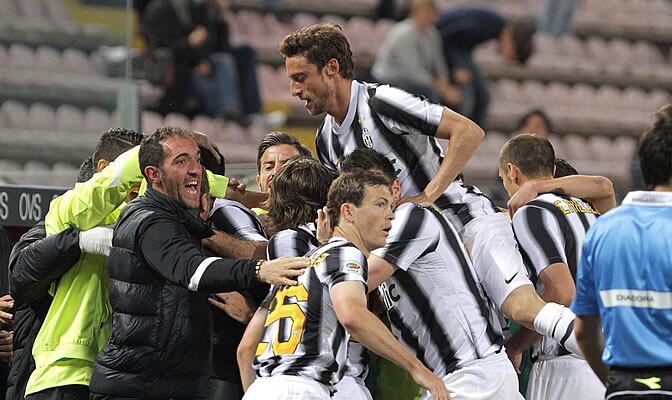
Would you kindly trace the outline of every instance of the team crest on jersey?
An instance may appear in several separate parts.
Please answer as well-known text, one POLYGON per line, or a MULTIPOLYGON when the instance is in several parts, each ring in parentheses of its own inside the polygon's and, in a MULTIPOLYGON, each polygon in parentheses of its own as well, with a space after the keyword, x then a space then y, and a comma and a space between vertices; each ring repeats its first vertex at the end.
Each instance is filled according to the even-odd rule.
POLYGON ((373 141, 372 137, 367 128, 363 127, 362 130, 363 131, 362 136, 363 141, 365 145, 369 148, 373 148, 373 141))
POLYGON ((362 273, 362 267, 359 263, 354 261, 350 261, 345 264, 345 268, 347 272, 356 273, 361 275, 362 273))

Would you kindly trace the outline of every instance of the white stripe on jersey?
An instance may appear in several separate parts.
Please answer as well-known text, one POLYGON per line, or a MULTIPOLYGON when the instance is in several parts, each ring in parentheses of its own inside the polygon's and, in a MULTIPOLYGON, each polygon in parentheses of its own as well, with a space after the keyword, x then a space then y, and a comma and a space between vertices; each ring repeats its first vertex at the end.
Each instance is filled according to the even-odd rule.
POLYGON ((405 202, 395 210, 395 217, 385 248, 373 251, 377 255, 399 268, 379 289, 391 320, 393 334, 439 376, 444 376, 473 360, 493 355, 501 349, 503 340, 501 327, 492 325, 489 321, 493 310, 486 301, 466 252, 453 228, 438 212, 405 202))
POLYGON ((329 292, 332 286, 344 281, 358 281, 363 283, 363 290, 366 291, 367 269, 366 258, 354 245, 342 238, 333 238, 328 244, 317 249, 310 255, 312 263, 305 273, 298 277, 299 285, 277 289, 267 303, 269 307, 262 339, 258 347, 254 365, 258 376, 263 377, 279 375, 298 375, 308 377, 331 387, 342 378, 349 335, 338 321, 334 311, 329 292))
MULTIPOLYGON (((579 198, 561 196, 551 193, 547 193, 539 196, 517 211, 512 220, 513 229, 522 255, 531 278, 539 292, 543 294, 544 289, 543 284, 538 278, 539 274, 547 267, 555 263, 563 263, 567 265, 573 278, 576 279, 576 273, 582 250, 582 244, 588 229, 597 220, 598 212, 587 202, 579 198)), ((534 348, 533 357, 542 356, 545 360, 555 355, 567 354, 553 339, 543 338, 534 348)))
MULTIPOLYGON (((442 148, 434 136, 440 122, 444 107, 387 85, 379 86, 356 81, 352 81, 349 109, 343 124, 338 125, 332 116, 327 115, 316 137, 316 146, 319 159, 326 166, 335 171, 341 159, 359 147, 370 147, 384 155, 393 163, 400 181, 402 198, 419 194, 437 172, 444 156, 442 148)), ((498 212, 491 202, 476 189, 469 186, 461 186, 459 182, 452 184, 436 202, 437 207, 453 216, 451 220, 458 230, 476 216, 498 212)))
POLYGON ((255 241, 267 241, 260 221, 257 215, 250 209, 238 202, 226 199, 215 199, 210 213, 209 222, 213 228, 233 236, 237 239, 255 241))
MULTIPOLYGON (((302 225, 295 229, 289 229, 278 232, 270 239, 267 249, 267 257, 269 261, 279 257, 286 256, 303 256, 319 247, 319 243, 315 224, 311 222, 307 224, 302 225)), ((368 373, 368 356, 367 349, 359 343, 352 341, 348 341, 347 354, 347 358, 345 366, 344 376, 349 376, 357 378, 365 379, 368 373)))

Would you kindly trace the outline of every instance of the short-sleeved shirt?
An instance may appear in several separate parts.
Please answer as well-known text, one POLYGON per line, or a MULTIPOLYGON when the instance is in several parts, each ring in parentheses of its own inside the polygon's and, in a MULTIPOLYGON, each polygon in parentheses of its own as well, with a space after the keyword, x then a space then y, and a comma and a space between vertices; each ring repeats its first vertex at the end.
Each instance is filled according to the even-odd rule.
MULTIPOLYGON (((301 225, 294 229, 288 229, 278 232, 270 239, 268 247, 268 259, 271 260, 283 256, 303 256, 313 251, 320 246, 319 240, 317 238, 317 230, 315 224, 311 222, 307 224, 301 225)), ((347 356, 345 367, 344 376, 351 376, 357 378, 365 379, 368 373, 368 362, 369 358, 367 349, 359 343, 351 339, 348 343, 347 356)))
POLYGON ((379 287, 395 336, 438 376, 444 376, 475 360, 493 355, 501 349, 503 340, 501 326, 494 326, 490 321, 493 310, 487 303, 467 254, 457 234, 447 221, 436 210, 423 208, 411 203, 404 203, 396 209, 391 231, 383 248, 372 252, 397 267, 395 273, 379 287))
POLYGON ((622 205, 602 216, 589 231, 585 240, 578 270, 576 295, 571 309, 579 316, 600 314, 606 346, 602 358, 605 365, 636 368, 672 366, 672 192, 629 192, 622 205))
POLYGON ((367 292, 368 265, 364 254, 344 238, 334 237, 325 245, 316 249, 310 256, 312 262, 307 270, 298 279, 300 285, 288 287, 275 287, 263 303, 268 309, 262 339, 258 346, 253 366, 261 378, 280 375, 296 375, 311 378, 327 386, 334 386, 343 376, 349 336, 337 319, 330 296, 330 289, 337 284, 348 281, 362 282, 362 291, 367 292))
MULTIPOLYGON (((316 145, 318 156, 322 164, 333 171, 337 171, 341 160, 357 148, 366 147, 371 148, 382 154, 392 162, 401 184, 401 197, 414 196, 422 192, 430 181, 438 171, 444 157, 443 151, 435 137, 444 108, 425 99, 386 85, 379 86, 353 80, 351 87, 351 94, 348 111, 343 122, 340 126, 332 116, 327 115, 317 132, 316 145)), ((450 184, 446 191, 434 203, 460 232, 463 225, 480 215, 490 214, 499 212, 479 189, 456 180, 450 184)))
MULTIPOLYGON (((537 278, 544 269, 553 264, 560 263, 566 264, 573 278, 575 279, 583 241, 588 230, 597 220, 598 213, 592 205, 582 199, 550 193, 546 193, 539 196, 518 210, 513 216, 512 223, 518 246, 531 278, 541 295, 544 291, 543 282, 537 278)), ((555 356, 570 354, 567 350, 562 348, 554 339, 544 337, 534 347, 532 354, 533 359, 540 357, 546 360, 555 356)))

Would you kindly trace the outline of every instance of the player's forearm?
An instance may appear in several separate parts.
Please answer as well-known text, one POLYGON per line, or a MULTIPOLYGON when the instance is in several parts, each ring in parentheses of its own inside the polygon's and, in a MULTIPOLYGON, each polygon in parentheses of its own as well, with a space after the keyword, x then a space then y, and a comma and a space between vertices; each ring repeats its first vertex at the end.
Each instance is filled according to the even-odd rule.
POLYGON ((590 202, 601 214, 606 212, 613 208, 617 205, 615 194, 612 181, 605 177, 597 176, 574 175, 554 179, 537 181, 537 192, 542 193, 556 191, 559 189, 572 196, 581 198, 590 202))
POLYGON ((216 232, 215 235, 205 239, 202 242, 204 246, 219 256, 222 257, 237 259, 265 259, 267 243, 262 241, 258 241, 242 240, 234 238, 222 232, 216 232))
POLYGON ((607 367, 602 363, 602 354, 604 350, 604 343, 601 331, 599 316, 589 316, 585 317, 577 316, 574 325, 577 342, 582 352, 584 357, 595 373, 604 384, 606 382, 608 371, 607 367))
POLYGON ((353 338, 375 353, 391 361, 400 367, 412 373, 412 372, 426 367, 404 347, 396 339, 383 323, 369 311, 364 307, 359 307, 351 313, 351 317, 344 321, 341 321, 353 338))
POLYGON ((455 179, 459 173, 463 170, 469 160, 480 144, 484 136, 484 132, 478 125, 466 118, 448 109, 444 109, 444 114, 441 119, 437 133, 437 137, 445 139, 449 139, 444 158, 438 171, 425 188, 424 193, 430 200, 435 201, 455 179))
POLYGON ((250 321, 241 340, 237 349, 237 359, 241 376, 241 380, 244 392, 246 391, 256 378, 254 370, 252 367, 257 347, 262 337, 264 324, 266 313, 266 309, 260 307, 256 312, 250 321))
POLYGON ((508 351, 512 353, 520 353, 526 349, 532 346, 540 340, 542 336, 535 332, 530 330, 523 326, 521 326, 517 332, 506 342, 505 346, 508 351))

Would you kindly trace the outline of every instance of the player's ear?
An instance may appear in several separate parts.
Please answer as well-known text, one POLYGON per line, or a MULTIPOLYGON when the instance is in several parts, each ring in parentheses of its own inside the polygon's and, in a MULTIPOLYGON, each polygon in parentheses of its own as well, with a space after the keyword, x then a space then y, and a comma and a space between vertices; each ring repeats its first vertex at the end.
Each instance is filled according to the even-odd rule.
POLYGON ((343 203, 340 208, 340 215, 341 219, 345 218, 344 219, 349 222, 353 222, 352 209, 352 204, 348 203, 343 203))
POLYGON ((517 181, 519 177, 520 172, 518 168, 514 165, 511 163, 506 163, 507 171, 510 181, 517 184, 517 181))
POLYGON ((339 73, 340 69, 340 65, 337 59, 333 58, 329 59, 329 60, 325 66, 325 71, 327 75, 331 77, 336 75, 339 73))

